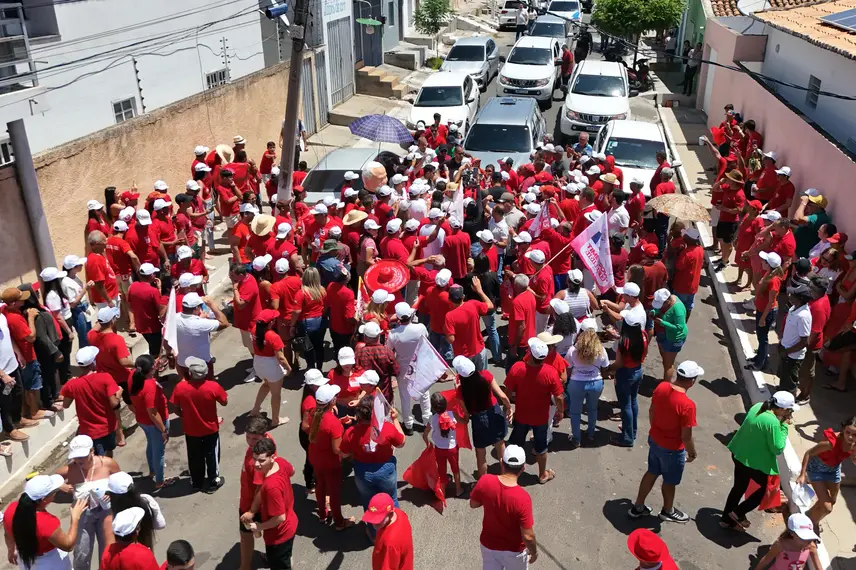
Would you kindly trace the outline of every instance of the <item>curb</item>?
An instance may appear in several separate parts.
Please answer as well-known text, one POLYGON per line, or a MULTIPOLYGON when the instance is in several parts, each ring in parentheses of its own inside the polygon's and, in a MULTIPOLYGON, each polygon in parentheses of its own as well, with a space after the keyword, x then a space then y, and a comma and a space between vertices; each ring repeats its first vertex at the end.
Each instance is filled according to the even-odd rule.
MULTIPOLYGON (((705 250, 706 267, 720 308, 723 314, 727 333, 732 342, 732 346, 741 347, 740 351, 735 351, 739 367, 736 372, 741 376, 752 404, 769 399, 771 394, 761 373, 746 370, 742 367, 748 363, 746 355, 754 353, 749 341, 750 335, 742 326, 744 319, 735 319, 730 307, 739 304, 727 290, 723 275, 714 271, 709 250, 705 250)), ((792 491, 790 483, 801 470, 801 460, 788 438, 786 446, 782 454, 778 459, 780 478, 783 483, 781 489, 788 499, 788 505, 791 513, 804 512, 792 499, 792 491)), ((664 130, 670 150, 675 158, 679 158, 673 136, 662 115, 662 106, 656 104, 657 113, 664 130)), ((683 166, 677 168, 678 176, 683 192, 692 197, 695 191, 683 166)), ((828 553, 821 539, 817 549, 823 570, 829 569, 832 565, 828 553)), ((695 224, 700 234, 703 245, 707 247, 714 242, 706 224, 695 224)))

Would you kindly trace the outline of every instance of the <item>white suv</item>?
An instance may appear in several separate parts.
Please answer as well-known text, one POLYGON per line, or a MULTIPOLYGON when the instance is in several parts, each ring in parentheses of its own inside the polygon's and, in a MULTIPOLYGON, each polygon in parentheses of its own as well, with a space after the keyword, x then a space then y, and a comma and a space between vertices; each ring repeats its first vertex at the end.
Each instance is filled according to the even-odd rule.
POLYGON ((500 70, 498 82, 498 95, 518 95, 535 97, 542 109, 550 108, 552 102, 553 92, 560 84, 561 49, 559 41, 552 37, 524 36, 517 41, 507 58, 500 70))
POLYGON ((621 63, 595 60, 585 60, 577 64, 569 83, 568 92, 561 115, 560 130, 564 136, 578 138, 580 131, 597 132, 607 121, 629 119, 631 115, 629 103, 629 86, 625 67, 621 63))

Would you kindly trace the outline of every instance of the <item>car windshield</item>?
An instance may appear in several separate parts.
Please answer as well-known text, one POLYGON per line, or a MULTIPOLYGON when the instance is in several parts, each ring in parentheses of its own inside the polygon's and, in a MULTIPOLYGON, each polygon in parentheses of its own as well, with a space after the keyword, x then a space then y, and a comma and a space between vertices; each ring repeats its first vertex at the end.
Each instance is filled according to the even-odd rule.
POLYGON ((549 49, 530 47, 515 47, 507 59, 507 63, 526 65, 547 65, 552 63, 551 52, 549 49))
POLYGON ((479 62, 484 60, 484 54, 485 50, 483 46, 471 45, 458 45, 453 46, 446 58, 446 61, 470 61, 479 62))
POLYGON ((458 106, 463 105, 463 101, 462 90, 460 86, 446 86, 442 87, 422 87, 414 106, 419 107, 437 107, 458 106))
MULTIPOLYGON (((303 187, 306 192, 327 193, 334 192, 338 197, 344 180, 344 175, 347 170, 351 170, 358 173, 362 167, 358 166, 352 169, 338 170, 331 170, 315 169, 311 170, 304 180, 303 187)), ((351 186, 358 190, 362 189, 362 180, 359 178, 351 182, 351 186)))
POLYGON ((541 37, 552 37, 565 38, 565 24, 558 22, 536 22, 535 21, 529 35, 541 37))
POLYGON ((662 142, 634 139, 616 138, 612 138, 607 141, 606 149, 604 150, 605 154, 614 156, 617 165, 635 168, 650 169, 655 169, 659 166, 656 160, 656 153, 661 152, 665 152, 665 147, 662 142))
POLYGON ((465 149, 469 152, 529 152, 531 148, 531 136, 528 127, 521 125, 510 126, 506 125, 482 124, 475 124, 471 128, 465 143, 465 149))
POLYGON ((581 95, 605 97, 626 97, 626 92, 624 82, 622 77, 595 75, 580 74, 577 77, 571 90, 572 93, 581 95))
POLYGON ((549 6, 549 11, 554 12, 574 12, 579 11, 579 6, 577 2, 562 0, 564 1, 556 1, 552 2, 549 6))
POLYGON ((507 0, 505 4, 504 9, 511 10, 516 10, 520 8, 521 4, 521 2, 517 0, 507 0))

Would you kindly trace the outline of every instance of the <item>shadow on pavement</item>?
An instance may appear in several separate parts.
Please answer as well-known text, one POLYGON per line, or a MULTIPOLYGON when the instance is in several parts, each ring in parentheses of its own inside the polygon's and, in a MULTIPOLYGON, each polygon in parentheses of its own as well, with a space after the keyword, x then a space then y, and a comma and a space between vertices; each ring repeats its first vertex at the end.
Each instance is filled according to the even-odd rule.
POLYGON ((661 520, 654 514, 636 519, 630 518, 627 513, 633 506, 632 500, 625 498, 620 498, 607 501, 603 504, 602 512, 604 516, 618 532, 628 535, 633 531, 640 528, 646 528, 651 530, 656 533, 661 532, 661 520))
POLYGON ((705 538, 723 548, 729 549, 742 547, 751 542, 760 542, 760 540, 750 534, 751 530, 745 532, 741 532, 724 529, 719 526, 719 522, 722 514, 722 510, 706 507, 702 507, 696 514, 695 520, 699 533, 705 538))
POLYGON ((740 389, 735 381, 724 377, 720 377, 711 381, 709 380, 703 379, 698 383, 709 390, 714 394, 720 397, 740 396, 740 389))
MULTIPOLYGON (((217 565, 214 570, 231 570, 240 567, 240 543, 236 542, 217 565)), ((256 549, 253 554, 253 559, 251 565, 254 568, 264 568, 269 567, 261 553, 256 549)), ((195 567, 203 568, 205 562, 210 559, 211 555, 207 552, 195 552, 195 567)))

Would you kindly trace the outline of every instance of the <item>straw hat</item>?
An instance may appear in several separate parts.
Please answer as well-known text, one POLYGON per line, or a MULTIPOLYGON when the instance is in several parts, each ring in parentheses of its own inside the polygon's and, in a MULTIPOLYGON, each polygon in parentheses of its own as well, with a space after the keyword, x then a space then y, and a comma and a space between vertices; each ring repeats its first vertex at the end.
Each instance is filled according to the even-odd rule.
POLYGON ((264 237, 271 233, 276 220, 273 216, 261 214, 254 217, 251 223, 251 230, 256 236, 264 237))
POLYGON ((343 220, 343 225, 348 226, 356 224, 364 220, 368 217, 367 213, 363 211, 354 209, 346 214, 343 220))

